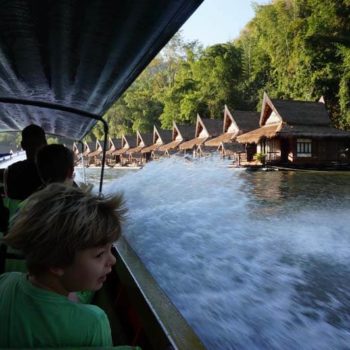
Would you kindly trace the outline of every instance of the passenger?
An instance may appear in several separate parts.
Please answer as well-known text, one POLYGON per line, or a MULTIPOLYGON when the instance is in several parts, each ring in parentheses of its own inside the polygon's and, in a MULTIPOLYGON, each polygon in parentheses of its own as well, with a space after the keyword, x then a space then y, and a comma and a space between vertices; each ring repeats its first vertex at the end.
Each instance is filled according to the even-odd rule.
MULTIPOLYGON (((74 156, 73 152, 62 144, 52 144, 43 147, 38 152, 36 158, 36 163, 39 175, 44 185, 45 186, 51 183, 64 183, 70 185, 77 186, 74 181, 74 156)), ((69 298, 70 300, 87 304, 91 302, 94 296, 94 292, 85 290, 77 293, 70 293, 69 298)), ((20 262, 16 262, 16 268, 20 269, 20 271, 25 271, 20 262)), ((6 270, 9 271, 12 265, 8 264, 6 265, 6 270)))
POLYGON ((112 346, 111 331, 106 314, 97 306, 74 303, 68 300, 68 293, 83 290, 97 290, 101 288, 115 261, 112 251, 112 243, 117 240, 121 232, 121 222, 125 211, 121 196, 103 198, 77 188, 60 184, 52 184, 32 195, 25 206, 20 211, 13 226, 3 241, 12 247, 21 250, 25 256, 29 274, 16 272, 6 273, 0 276, 0 348, 78 347, 89 346, 107 347, 112 346))
POLYGON ((73 152, 62 144, 53 144, 42 147, 38 152, 36 158, 36 163, 39 175, 44 185, 47 185, 55 182, 71 184, 73 183, 74 171, 74 157, 73 152))
POLYGON ((35 163, 35 157, 38 150, 42 147, 47 144, 44 130, 39 126, 32 124, 23 129, 21 145, 26 154, 27 160, 17 162, 9 166, 4 173, 4 178, 5 192, 6 196, 12 199, 21 201, 25 199, 37 190, 42 184, 35 163))
MULTIPOLYGON (((44 146, 39 149, 36 155, 36 164, 39 175, 43 184, 42 187, 50 183, 57 182, 71 184, 73 181, 73 176, 74 168, 72 151, 62 145, 56 144, 44 146)), ((4 261, 3 265, 0 263, 0 273, 14 271, 26 272, 26 266, 22 256, 19 252, 15 251, 8 247, 1 247, 0 243, 0 261, 4 261)), ((27 200, 14 202, 7 199, 8 202, 12 202, 10 221, 10 227, 13 223, 13 220, 19 209, 26 205, 27 200)), ((82 293, 79 293, 80 298, 78 299, 84 302, 90 302, 93 296, 93 292, 86 292, 82 293)), ((74 300, 78 300, 73 295, 74 300)))

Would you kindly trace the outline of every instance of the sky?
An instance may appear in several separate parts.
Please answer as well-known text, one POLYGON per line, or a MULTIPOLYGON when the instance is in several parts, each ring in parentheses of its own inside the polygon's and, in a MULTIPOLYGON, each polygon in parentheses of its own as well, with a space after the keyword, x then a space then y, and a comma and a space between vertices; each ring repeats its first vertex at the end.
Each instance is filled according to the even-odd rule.
POLYGON ((204 0, 200 6, 182 27, 182 34, 186 41, 198 40, 205 46, 226 42, 231 40, 237 38, 240 32, 243 28, 254 16, 253 3, 264 4, 272 2, 268 0, 204 0))

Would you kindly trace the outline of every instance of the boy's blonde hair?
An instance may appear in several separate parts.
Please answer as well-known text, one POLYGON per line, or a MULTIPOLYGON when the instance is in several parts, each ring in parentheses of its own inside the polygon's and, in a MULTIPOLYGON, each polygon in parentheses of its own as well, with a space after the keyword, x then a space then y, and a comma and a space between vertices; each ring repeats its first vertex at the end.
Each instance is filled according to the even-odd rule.
POLYGON ((123 205, 123 199, 121 195, 117 195, 104 198, 100 195, 93 195, 90 190, 84 190, 56 183, 49 185, 44 189, 32 195, 16 217, 14 224, 4 239, 5 243, 12 247, 21 251, 25 256, 29 273, 39 274, 47 270, 51 267, 65 267, 73 263, 76 252, 84 249, 101 246, 117 240, 121 233, 121 222, 126 211, 123 205))

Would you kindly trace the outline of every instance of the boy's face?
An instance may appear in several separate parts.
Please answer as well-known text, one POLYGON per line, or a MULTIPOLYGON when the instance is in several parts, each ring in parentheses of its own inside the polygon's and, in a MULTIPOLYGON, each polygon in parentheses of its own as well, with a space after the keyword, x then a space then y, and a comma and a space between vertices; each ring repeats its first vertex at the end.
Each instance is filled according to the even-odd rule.
POLYGON ((62 273, 60 277, 61 282, 64 288, 69 292, 87 290, 95 291, 101 288, 106 278, 107 274, 111 272, 112 266, 115 264, 116 260, 112 252, 112 242, 103 246, 77 251, 73 264, 65 268, 60 269, 62 273))

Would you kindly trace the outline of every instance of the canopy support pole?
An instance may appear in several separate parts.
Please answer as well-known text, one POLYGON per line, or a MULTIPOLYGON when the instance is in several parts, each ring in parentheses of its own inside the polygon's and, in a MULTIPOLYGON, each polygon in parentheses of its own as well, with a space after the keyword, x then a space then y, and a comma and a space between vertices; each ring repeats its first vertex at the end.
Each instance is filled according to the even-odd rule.
POLYGON ((102 193, 103 180, 104 174, 105 163, 107 146, 107 142, 109 130, 108 123, 101 117, 99 120, 103 123, 104 133, 104 138, 103 151, 101 168, 101 172, 100 183, 99 192, 102 193))

